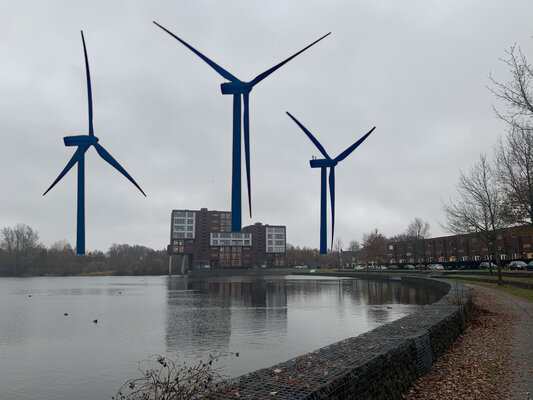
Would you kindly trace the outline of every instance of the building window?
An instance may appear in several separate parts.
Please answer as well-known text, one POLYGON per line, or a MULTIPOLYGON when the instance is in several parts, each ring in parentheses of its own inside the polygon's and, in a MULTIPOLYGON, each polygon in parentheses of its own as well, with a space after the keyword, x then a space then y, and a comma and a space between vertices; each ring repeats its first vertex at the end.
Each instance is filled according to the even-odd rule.
POLYGON ((286 240, 285 227, 266 226, 266 234, 267 238, 266 243, 266 252, 271 253, 284 253, 285 251, 286 240))
POLYGON ((462 261, 468 261, 468 256, 463 256, 462 259, 462 261))
POLYGON ((184 238, 193 239, 195 230, 195 212, 176 211, 173 218, 172 237, 175 238, 184 238))
POLYGON ((210 232, 210 246, 251 246, 252 240, 252 234, 244 232, 232 232, 228 233, 222 232, 210 232))
POLYGON ((501 260, 506 260, 507 259, 507 255, 505 254, 501 254, 500 257, 501 260))
POLYGON ((475 255, 474 257, 474 261, 480 261, 480 257, 481 258, 479 255, 475 255))

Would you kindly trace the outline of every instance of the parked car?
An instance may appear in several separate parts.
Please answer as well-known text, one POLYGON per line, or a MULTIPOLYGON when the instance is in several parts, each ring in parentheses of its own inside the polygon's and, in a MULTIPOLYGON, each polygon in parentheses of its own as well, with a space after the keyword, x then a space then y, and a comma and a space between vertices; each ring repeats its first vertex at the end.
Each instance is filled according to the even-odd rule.
POLYGON ((298 265, 293 267, 295 268, 293 269, 308 269, 308 266, 306 265, 298 265))
POLYGON ((420 270, 425 270, 427 267, 425 265, 421 264, 417 264, 415 267, 415 269, 420 270))
POLYGON ((491 262, 482 262, 479 264, 479 268, 484 269, 489 269, 489 267, 496 268, 497 266, 497 265, 491 262))
POLYGON ((509 270, 525 270, 527 266, 527 265, 525 262, 521 261, 511 261, 508 266, 509 270))
POLYGON ((529 270, 533 270, 533 261, 531 261, 527 264, 526 269, 529 270))
POLYGON ((444 266, 441 264, 431 264, 430 266, 429 264, 429 269, 432 270, 444 270, 444 266))
POLYGON ((355 268, 355 270, 362 271, 360 270, 365 270, 365 267, 361 265, 357 265, 355 268))
POLYGON ((408 264, 404 266, 404 269, 409 270, 414 270, 415 268, 415 266, 411 264, 408 264))
POLYGON ((398 266, 396 265, 389 265, 387 268, 387 269, 392 270, 397 270, 398 268, 398 266))

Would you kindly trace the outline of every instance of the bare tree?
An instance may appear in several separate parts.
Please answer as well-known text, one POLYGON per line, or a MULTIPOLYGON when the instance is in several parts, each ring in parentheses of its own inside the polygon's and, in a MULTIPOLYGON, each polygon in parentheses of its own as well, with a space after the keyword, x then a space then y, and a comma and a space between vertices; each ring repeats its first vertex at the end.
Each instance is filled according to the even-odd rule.
POLYGON ((341 252, 344 245, 344 244, 343 240, 339 237, 335 239, 334 246, 334 251, 336 252, 341 252))
POLYGON ((10 266, 9 274, 18 276, 23 274, 30 265, 34 258, 39 247, 39 237, 37 232, 30 227, 24 224, 17 224, 14 228, 8 227, 4 227, 1 232, 0 247, 5 250, 7 257, 7 261, 10 266))
POLYGON ((497 166, 496 171, 500 188, 505 194, 508 200, 507 206, 505 210, 505 216, 509 224, 526 224, 533 225, 533 129, 527 129, 516 126, 512 126, 504 140, 501 137, 495 148, 496 164, 497 166))
POLYGON ((531 120, 533 117, 533 91, 531 86, 533 78, 533 71, 521 49, 514 45, 508 50, 506 50, 507 57, 501 60, 509 67, 511 74, 511 80, 507 82, 501 82, 490 76, 490 83, 489 90, 499 99, 503 100, 507 106, 507 112, 501 112, 495 108, 495 111, 499 118, 505 121, 511 125, 523 128, 528 126, 531 127, 531 120))
POLYGON ((461 171, 459 181, 457 185, 458 199, 454 201, 443 202, 443 210, 445 214, 446 221, 443 225, 444 229, 455 234, 475 233, 487 246, 489 253, 496 261, 498 273, 498 284, 502 285, 501 269, 499 253, 496 245, 497 231, 506 226, 504 215, 504 196, 498 189, 494 173, 485 156, 481 155, 479 161, 466 174, 461 171))
POLYGON ((385 236, 378 231, 378 229, 376 229, 369 233, 365 233, 363 236, 362 254, 362 258, 367 262, 371 261, 375 261, 379 263, 384 262, 387 256, 386 249, 386 240, 385 236))
POLYGON ((415 217, 409 224, 406 231, 403 235, 404 239, 412 242, 413 247, 414 257, 417 262, 420 262, 420 260, 424 255, 424 240, 430 236, 429 232, 430 226, 428 222, 424 221, 420 217, 415 217))
POLYGON ((501 138, 495 147, 496 165, 496 171, 500 187, 509 199, 505 214, 508 224, 533 224, 533 70, 520 48, 515 45, 506 51, 506 58, 501 60, 509 67, 511 78, 508 82, 498 81, 491 76, 489 90, 506 105, 506 111, 503 112, 495 108, 496 115, 510 126, 505 138, 501 138))
POLYGON ((337 237, 334 243, 334 247, 333 251, 335 254, 336 252, 338 256, 339 268, 343 267, 342 251, 344 244, 341 238, 339 237, 337 237))
POLYGON ((414 240, 427 239, 430 235, 429 233, 430 227, 429 223, 424 221, 420 218, 416 216, 409 224, 405 234, 409 238, 414 240))
POLYGON ((401 233, 396 235, 395 235, 388 238, 389 241, 392 242, 399 242, 406 241, 410 239, 411 238, 407 237, 405 233, 401 233))
POLYGON ((360 251, 361 249, 361 247, 358 241, 356 240, 351 240, 349 243, 348 247, 348 251, 355 252, 360 251))

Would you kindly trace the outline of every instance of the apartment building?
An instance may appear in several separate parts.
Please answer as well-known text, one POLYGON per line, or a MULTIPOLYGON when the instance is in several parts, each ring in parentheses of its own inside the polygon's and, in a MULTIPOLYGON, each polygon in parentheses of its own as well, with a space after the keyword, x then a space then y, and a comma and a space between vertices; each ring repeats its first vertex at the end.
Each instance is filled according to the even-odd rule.
POLYGON ((170 244, 168 248, 169 255, 182 255, 182 261, 191 269, 218 268, 239 268, 280 267, 285 265, 286 231, 285 226, 274 226, 258 223, 243 228, 241 232, 231 232, 231 212, 210 210, 203 208, 199 210, 173 210, 171 214, 170 244))

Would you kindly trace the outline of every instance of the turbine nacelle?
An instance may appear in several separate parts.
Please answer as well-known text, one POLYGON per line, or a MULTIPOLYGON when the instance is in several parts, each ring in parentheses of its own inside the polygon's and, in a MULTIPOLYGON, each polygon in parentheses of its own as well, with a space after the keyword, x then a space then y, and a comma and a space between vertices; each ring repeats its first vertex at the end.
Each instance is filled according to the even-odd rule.
POLYGON ((237 81, 234 81, 230 82, 226 82, 221 84, 221 90, 222 94, 226 95, 227 94, 236 94, 249 93, 252 89, 253 85, 252 84, 248 82, 237 81))
POLYGON ((311 168, 312 168, 335 167, 338 163, 338 161, 331 159, 312 159, 311 161, 310 159, 310 164, 311 168))
POLYGON ((92 145, 96 144, 99 140, 97 137, 89 135, 78 135, 76 136, 70 136, 64 137, 64 142, 65 146, 69 146, 92 145))

